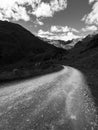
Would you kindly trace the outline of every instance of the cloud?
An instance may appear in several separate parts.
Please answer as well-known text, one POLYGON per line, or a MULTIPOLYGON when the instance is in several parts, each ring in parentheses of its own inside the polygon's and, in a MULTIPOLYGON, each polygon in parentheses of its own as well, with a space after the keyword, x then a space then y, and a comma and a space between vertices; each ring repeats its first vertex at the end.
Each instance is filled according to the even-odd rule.
POLYGON ((7 0, 9 1, 5 0, 0 0, 0 3, 3 3, 1 4, 0 5, 0 15, 1 17, 0 18, 1 20, 10 18, 14 17, 14 19, 18 20, 20 16, 21 17, 24 17, 24 20, 26 20, 30 18, 27 16, 25 8, 17 5, 17 4, 14 3, 17 1, 7 0))
POLYGON ((86 26, 85 28, 82 28, 82 31, 86 32, 87 31, 94 31, 98 30, 98 28, 94 25, 90 26, 86 26))
POLYGON ((52 17, 56 11, 57 12, 63 10, 67 7, 67 0, 53 0, 51 1, 50 2, 50 3, 41 2, 41 4, 39 4, 39 5, 35 10, 35 11, 31 13, 37 16, 35 17, 52 17))
MULTIPOLYGON (((43 17, 41 18, 48 17, 53 17, 54 13, 65 9, 67 6, 67 0, 50 0, 50 2, 48 3, 44 2, 41 0, 0 0, 0 20, 13 20, 17 21, 21 19, 25 21, 29 21, 32 14, 34 17, 34 15, 38 18, 43 17)), ((41 21, 38 21, 40 25, 42 25, 41 21)))
POLYGON ((52 33, 48 31, 44 31, 40 29, 38 32, 38 35, 42 37, 49 36, 53 36, 53 33, 52 33))
POLYGON ((36 21, 34 21, 35 25, 35 26, 40 25, 41 25, 41 26, 45 24, 41 21, 39 20, 41 19, 36 19, 36 21))
POLYGON ((1 4, 0 5, 0 20, 7 20, 11 19, 17 21, 21 19, 23 19, 25 21, 29 21, 30 19, 30 18, 24 5, 27 3, 27 0, 22 1, 24 0, 0 0, 0 3, 3 3, 1 4))
POLYGON ((89 4, 91 4, 96 1, 94 0, 89 0, 89 4))
POLYGON ((76 29, 74 28, 73 28, 71 28, 71 31, 78 33, 80 32, 76 29))
POLYGON ((58 33, 63 32, 67 32, 71 31, 79 33, 77 32, 79 31, 75 29, 67 26, 51 26, 50 31, 53 32, 58 33))
POLYGON ((93 1, 92 11, 88 14, 85 15, 82 19, 82 21, 85 21, 85 23, 90 24, 94 24, 98 25, 98 1, 94 0, 89 0, 90 5, 93 1))
POLYGON ((69 30, 68 26, 62 27, 64 26, 51 26, 51 30, 50 28, 51 32, 68 32, 70 29, 69 30))
POLYGON ((31 13, 37 16, 35 17, 52 17, 53 13, 49 4, 47 3, 42 2, 39 6, 40 7, 36 8, 37 9, 33 12, 31 13))
POLYGON ((75 30, 76 32, 76 30, 67 26, 64 27, 60 26, 51 26, 50 30, 46 31, 40 30, 38 32, 38 36, 41 37, 53 40, 64 40, 65 41, 74 39, 79 38, 81 37, 79 35, 75 35, 74 32, 75 30))
POLYGON ((51 8, 53 12, 57 11, 56 12, 63 10, 67 7, 67 0, 52 0, 50 3, 51 8))

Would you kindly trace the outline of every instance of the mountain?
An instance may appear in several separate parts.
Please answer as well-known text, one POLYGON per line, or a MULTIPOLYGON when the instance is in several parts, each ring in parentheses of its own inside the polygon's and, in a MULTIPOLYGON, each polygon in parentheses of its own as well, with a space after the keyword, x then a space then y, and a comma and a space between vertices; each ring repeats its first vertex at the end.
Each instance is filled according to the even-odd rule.
POLYGON ((3 79, 12 79, 15 77, 23 77, 29 75, 33 75, 31 74, 37 75, 35 74, 40 72, 38 72, 39 70, 42 74, 44 71, 44 70, 52 66, 52 67, 54 66, 52 62, 52 60, 57 59, 66 53, 66 52, 64 49, 55 47, 55 46, 48 43, 35 36, 30 32, 21 26, 17 24, 5 21, 0 21, 0 80, 3 79))
POLYGON ((97 31, 95 32, 84 37, 85 38, 77 39, 73 40, 65 42, 65 41, 58 40, 48 41, 46 39, 44 40, 51 44, 52 44, 57 47, 59 48, 63 48, 63 49, 67 50, 67 52, 64 56, 63 54, 60 62, 59 60, 59 62, 65 65, 67 65, 78 68, 79 69, 88 73, 89 72, 91 72, 91 70, 97 71, 98 67, 98 33, 97 31))
POLYGON ((90 35, 89 35, 83 39, 81 40, 83 41, 76 42, 78 43, 74 46, 75 47, 71 49, 71 53, 74 53, 74 55, 76 51, 77 54, 81 54, 86 53, 90 51, 90 52, 96 49, 98 49, 98 34, 96 34, 92 36, 90 35))
POLYGON ((96 35, 91 36, 89 35, 86 37, 81 41, 80 41, 70 50, 69 51, 67 54, 68 55, 63 56, 62 64, 63 63, 65 65, 71 66, 78 69, 84 73, 86 75, 89 86, 90 84, 91 89, 93 89, 92 91, 95 93, 96 92, 96 95, 97 97, 98 90, 96 91, 96 87, 97 85, 98 87, 98 33, 94 34, 96 35), (95 88, 95 92, 94 90, 95 88))
POLYGON ((45 55, 49 55, 53 56, 59 52, 59 51, 63 51, 62 49, 58 49, 52 45, 50 45, 46 42, 41 40, 37 37, 32 34, 27 30, 21 26, 17 24, 12 23, 5 21, 0 21, 0 65, 5 65, 15 63, 29 56, 33 57, 35 59, 36 56, 44 54, 45 55))
MULTIPOLYGON (((43 39, 36 36, 35 36, 27 30, 21 26, 17 24, 8 22, 6 21, 0 21, 0 80, 4 80, 3 81, 11 79, 11 80, 23 77, 34 76, 36 75, 48 73, 53 71, 57 71, 58 69, 57 65, 61 64, 62 65, 66 65, 74 67, 81 70, 89 75, 96 75, 98 71, 98 34, 97 32, 89 35, 82 39, 77 39, 69 41, 64 42, 66 41, 56 40, 50 41, 47 39, 43 39), (95 74, 89 74, 94 71, 95 74)), ((93 78, 93 82, 95 80, 97 76, 93 78)))
POLYGON ((87 78, 87 82, 89 86, 89 88, 90 88, 95 101, 98 106, 98 33, 94 33, 92 36, 91 34, 86 37, 81 41, 76 44, 73 49, 71 49, 69 53, 64 57, 63 64, 65 64, 69 66, 71 66, 78 69, 85 74, 86 78, 87 78))
POLYGON ((48 43, 53 45, 59 48, 64 48, 62 49, 68 50, 72 49, 75 45, 76 44, 83 39, 81 38, 79 38, 71 40, 66 41, 60 40, 52 40, 44 38, 41 40, 48 42, 48 43))

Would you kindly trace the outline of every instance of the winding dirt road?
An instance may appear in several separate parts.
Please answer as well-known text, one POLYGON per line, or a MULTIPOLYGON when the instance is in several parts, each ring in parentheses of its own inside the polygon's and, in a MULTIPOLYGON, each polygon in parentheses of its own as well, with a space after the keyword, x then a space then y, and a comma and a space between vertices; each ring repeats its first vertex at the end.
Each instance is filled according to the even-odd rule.
POLYGON ((98 119, 97 110, 94 103, 92 95, 83 75, 81 72, 73 68, 66 66, 64 69, 58 72, 51 74, 46 75, 39 78, 23 81, 25 82, 10 85, 5 87, 1 87, 0 90, 0 130, 98 130, 98 119))

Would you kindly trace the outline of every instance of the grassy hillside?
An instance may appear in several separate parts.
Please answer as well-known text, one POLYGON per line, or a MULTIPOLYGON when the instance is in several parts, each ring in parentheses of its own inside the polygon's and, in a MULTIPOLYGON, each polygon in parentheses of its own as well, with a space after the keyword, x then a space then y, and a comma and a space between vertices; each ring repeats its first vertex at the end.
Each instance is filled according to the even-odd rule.
POLYGON ((56 47, 47 43, 48 42, 43 41, 39 38, 35 36, 27 30, 21 26, 17 24, 12 23, 5 21, 0 21, 0 81, 4 81, 24 78, 41 74, 43 73, 44 74, 53 71, 57 68, 53 61, 54 59, 54 61, 58 59, 58 57, 60 57, 66 53, 66 51, 62 49, 56 47))

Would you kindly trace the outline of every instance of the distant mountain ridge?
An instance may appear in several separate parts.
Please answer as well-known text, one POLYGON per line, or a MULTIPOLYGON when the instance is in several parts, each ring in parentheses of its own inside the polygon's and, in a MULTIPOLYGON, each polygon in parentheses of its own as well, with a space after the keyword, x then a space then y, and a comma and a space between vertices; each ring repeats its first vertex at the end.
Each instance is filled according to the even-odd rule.
POLYGON ((75 45, 76 44, 80 41, 82 41, 82 38, 79 38, 71 40, 66 41, 60 40, 52 40, 44 38, 41 40, 48 42, 48 43, 53 45, 59 48, 64 48, 62 49, 68 50, 72 49, 75 45))
MULTIPOLYGON (((85 47, 87 46, 83 44, 85 43, 86 45, 88 41, 88 43, 88 44, 92 44, 94 43, 89 43, 90 42, 94 41, 92 40, 97 40, 98 35, 98 31, 96 31, 86 36, 79 38, 71 40, 66 41, 60 40, 51 40, 46 38, 42 38, 42 40, 48 42, 48 43, 53 45, 59 48, 62 48, 66 50, 70 50, 74 48, 76 46, 77 48, 77 45, 83 47, 81 46, 85 46, 85 47)), ((90 46, 92 45, 89 45, 90 46)))

